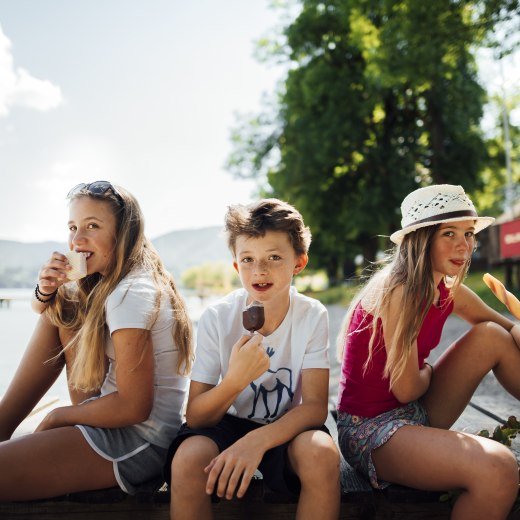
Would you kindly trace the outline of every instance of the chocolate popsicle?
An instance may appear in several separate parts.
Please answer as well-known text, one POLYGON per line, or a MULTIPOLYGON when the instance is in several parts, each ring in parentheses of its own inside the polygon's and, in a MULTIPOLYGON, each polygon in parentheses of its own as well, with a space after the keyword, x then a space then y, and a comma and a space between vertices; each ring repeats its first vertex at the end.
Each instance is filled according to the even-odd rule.
POLYGON ((263 305, 260 303, 255 301, 248 307, 243 311, 243 325, 245 329, 252 333, 262 328, 265 320, 264 309, 263 305))

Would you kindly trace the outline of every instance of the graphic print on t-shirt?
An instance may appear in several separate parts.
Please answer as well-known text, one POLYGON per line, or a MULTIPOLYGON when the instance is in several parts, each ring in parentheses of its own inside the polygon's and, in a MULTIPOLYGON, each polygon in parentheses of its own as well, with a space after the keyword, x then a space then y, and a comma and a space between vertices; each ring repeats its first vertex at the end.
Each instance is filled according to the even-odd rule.
MULTIPOLYGON (((258 401, 260 397, 265 410, 264 420, 268 423, 273 419, 277 417, 280 404, 282 402, 284 391, 286 391, 292 403, 294 395, 292 376, 292 369, 285 367, 281 367, 276 370, 268 369, 267 373, 274 374, 268 380, 258 385, 253 381, 249 384, 254 393, 253 403, 251 412, 248 416, 249 419, 254 418, 258 401)), ((267 347, 266 352, 271 359, 274 354, 275 349, 267 347)))

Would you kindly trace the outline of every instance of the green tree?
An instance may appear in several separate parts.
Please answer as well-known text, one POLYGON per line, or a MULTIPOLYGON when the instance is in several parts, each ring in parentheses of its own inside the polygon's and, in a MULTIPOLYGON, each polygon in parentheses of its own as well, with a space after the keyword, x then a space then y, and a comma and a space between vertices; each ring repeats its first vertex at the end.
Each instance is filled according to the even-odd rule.
POLYGON ((517 2, 478 2, 443 0, 420 2, 413 0, 302 0, 299 14, 286 28, 275 49, 277 59, 284 59, 290 66, 276 106, 253 119, 251 125, 243 124, 233 133, 234 151, 229 160, 230 171, 239 176, 265 174, 268 184, 266 191, 294 203, 302 212, 314 235, 312 254, 313 267, 325 267, 332 281, 341 279, 351 270, 353 257, 361 252, 367 260, 374 260, 377 249, 386 244, 378 235, 389 235, 399 224, 399 204, 405 194, 421 184, 449 182, 463 184, 469 191, 482 187, 479 176, 485 157, 485 148, 479 126, 485 94, 478 82, 472 49, 483 42, 496 23, 518 7, 517 2))
MULTIPOLYGON (((486 165, 482 172, 483 187, 475 193, 478 209, 483 214, 487 214, 491 216, 500 216, 504 211, 506 186, 508 181, 506 169, 505 146, 504 138, 502 106, 503 102, 502 98, 494 96, 491 100, 496 116, 495 128, 486 139, 486 150, 487 156, 486 165)), ((520 182, 520 128, 509 121, 510 146, 512 171, 511 175, 513 186, 517 188, 516 197, 520 196, 518 189, 520 182)), ((507 109, 509 114, 512 109, 517 107, 520 100, 520 95, 510 97, 507 109)))

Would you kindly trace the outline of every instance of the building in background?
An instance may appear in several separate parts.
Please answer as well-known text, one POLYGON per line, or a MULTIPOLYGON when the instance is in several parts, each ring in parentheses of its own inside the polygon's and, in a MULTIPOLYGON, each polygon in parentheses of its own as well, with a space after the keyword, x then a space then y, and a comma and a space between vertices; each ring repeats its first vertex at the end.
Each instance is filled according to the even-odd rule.
POLYGON ((495 224, 478 234, 478 239, 479 245, 473 259, 473 263, 477 263, 480 268, 487 268, 491 266, 504 266, 505 275, 504 278, 505 285, 516 292, 520 292, 520 200, 513 205, 513 210, 505 213, 496 219, 495 224))

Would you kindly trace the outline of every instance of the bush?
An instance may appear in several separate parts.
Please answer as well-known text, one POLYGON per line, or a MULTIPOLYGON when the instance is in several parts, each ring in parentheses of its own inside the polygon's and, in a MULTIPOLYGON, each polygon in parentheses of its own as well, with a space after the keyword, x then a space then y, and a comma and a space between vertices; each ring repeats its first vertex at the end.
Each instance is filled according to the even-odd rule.
POLYGON ((188 269, 181 276, 182 283, 186 288, 194 290, 201 298, 213 294, 226 294, 230 292, 235 288, 240 286, 240 282, 237 274, 232 266, 225 262, 208 262, 188 269))

